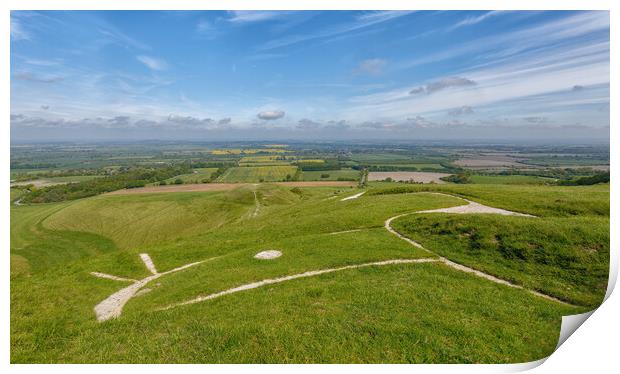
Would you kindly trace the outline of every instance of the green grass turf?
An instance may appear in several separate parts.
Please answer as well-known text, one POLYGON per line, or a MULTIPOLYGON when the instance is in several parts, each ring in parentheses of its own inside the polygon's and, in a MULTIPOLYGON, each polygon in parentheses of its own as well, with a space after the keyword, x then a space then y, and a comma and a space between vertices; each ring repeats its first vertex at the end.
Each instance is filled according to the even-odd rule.
POLYGON ((254 183, 262 181, 267 182, 284 181, 289 174, 292 178, 295 174, 298 167, 292 166, 256 166, 254 167, 234 167, 227 170, 223 175, 218 178, 218 182, 231 183, 243 182, 254 183))
POLYGON ((70 205, 70 202, 60 204, 48 204, 37 206, 14 206, 11 210, 11 277, 27 275, 85 257, 93 256, 100 253, 110 252, 116 249, 114 243, 109 239, 95 234, 76 231, 56 230, 50 230, 41 225, 44 219, 70 205))
POLYGON ((515 185, 459 185, 455 184, 433 185, 408 185, 400 183, 370 182, 372 188, 368 194, 397 194, 407 192, 434 191, 455 194, 496 207, 539 216, 551 216, 566 217, 582 215, 609 216, 610 210, 609 200, 610 192, 609 184, 604 184, 589 186, 573 186, 569 187, 555 186, 515 185))
POLYGON ((605 217, 560 217, 540 218, 506 217, 491 215, 434 215, 412 215, 395 221, 394 226, 399 232, 415 240, 427 248, 452 260, 535 290, 548 294, 569 302, 595 308, 603 299, 607 286, 610 243, 609 219, 605 217))
MULTIPOLYGON (((398 214, 463 204, 454 197, 429 194, 372 194, 376 188, 392 188, 399 184, 373 184, 371 190, 357 200, 339 201, 343 197, 358 193, 358 189, 325 187, 293 189, 263 184, 255 188, 260 207, 256 217, 253 185, 226 192, 110 196, 104 195, 68 203, 11 207, 11 253, 20 254, 29 245, 43 249, 34 254, 11 259, 11 362, 476 362, 525 362, 550 355, 557 341, 561 316, 587 310, 557 303, 436 264, 408 264, 350 270, 277 284, 167 311, 156 311, 160 307, 250 282, 313 270, 397 258, 416 258, 432 256, 395 237, 382 227, 385 219, 398 214), (137 254, 149 253, 160 272, 195 261, 215 258, 183 272, 167 275, 148 285, 152 291, 129 301, 120 319, 97 324, 92 307, 126 284, 90 276, 92 270, 138 279, 148 275, 137 254), (280 249, 284 255, 273 262, 256 260, 254 254, 265 249, 280 249), (13 273, 13 269, 28 266, 29 273, 13 273), (333 235, 328 233, 354 229, 362 231, 333 235)), ((580 195, 580 187, 506 186, 512 193, 533 196, 529 199, 511 197, 504 204, 551 215, 553 206, 548 199, 567 199, 559 206, 572 206, 579 215, 597 216, 600 221, 608 218, 609 190, 590 188, 580 195)), ((500 191, 472 185, 459 189, 461 194, 474 194, 490 200, 500 191)), ((544 232, 560 236, 559 227, 551 225, 544 232)), ((511 217, 497 217, 501 225, 512 225, 511 217)), ((517 228, 510 232, 526 237, 526 230, 517 228)), ((587 230, 577 219, 571 227, 587 230)))

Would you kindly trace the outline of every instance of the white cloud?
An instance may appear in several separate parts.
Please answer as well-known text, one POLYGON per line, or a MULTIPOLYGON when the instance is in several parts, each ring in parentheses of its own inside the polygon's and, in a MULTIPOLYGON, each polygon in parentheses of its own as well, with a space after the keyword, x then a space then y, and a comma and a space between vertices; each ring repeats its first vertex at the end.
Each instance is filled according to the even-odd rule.
POLYGON ((159 71, 164 70, 168 68, 168 64, 163 60, 148 56, 142 55, 136 57, 138 61, 139 61, 149 68, 153 70, 157 70, 159 71))
POLYGON ((265 111, 258 113, 257 117, 260 119, 265 120, 276 120, 284 117, 285 116, 285 112, 283 111, 277 110, 274 110, 270 111, 265 111))

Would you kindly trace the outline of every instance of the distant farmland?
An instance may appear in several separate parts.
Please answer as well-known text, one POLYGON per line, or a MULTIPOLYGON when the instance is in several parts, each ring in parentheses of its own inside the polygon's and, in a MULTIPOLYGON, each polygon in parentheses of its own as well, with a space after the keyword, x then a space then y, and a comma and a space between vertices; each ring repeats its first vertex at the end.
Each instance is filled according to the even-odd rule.
POLYGON ((210 178, 211 174, 218 170, 216 168, 197 168, 193 169, 193 173, 179 175, 165 180, 166 183, 169 184, 175 183, 176 180, 180 180, 184 183, 203 183, 204 180, 208 180, 210 178))
POLYGON ((302 175, 302 180, 307 181, 326 181, 349 180, 360 180, 360 171, 351 169, 342 169, 340 170, 316 171, 304 171, 302 175))
POLYGON ((287 179, 287 175, 290 175, 290 179, 294 177, 297 171, 297 167, 285 165, 267 166, 245 167, 235 167, 231 168, 218 179, 218 182, 230 183, 243 182, 270 182, 283 181, 287 179))

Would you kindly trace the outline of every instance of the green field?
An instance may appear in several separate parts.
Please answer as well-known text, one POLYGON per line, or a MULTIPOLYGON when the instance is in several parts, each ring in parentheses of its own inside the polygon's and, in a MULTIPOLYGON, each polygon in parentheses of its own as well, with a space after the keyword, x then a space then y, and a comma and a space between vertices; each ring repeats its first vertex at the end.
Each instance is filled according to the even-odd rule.
POLYGON ((192 173, 179 175, 165 180, 166 184, 174 184, 177 179, 180 179, 184 184, 195 183, 204 183, 204 181, 209 179, 214 172, 217 171, 217 168, 195 168, 192 173))
POLYGON ((294 177, 298 167, 292 166, 255 166, 253 167, 234 167, 227 170, 223 175, 218 178, 218 182, 230 183, 245 182, 249 183, 264 182, 270 182, 283 181, 287 179, 287 175, 294 177))
MULTIPOLYGON (((21 362, 280 363, 503 363, 533 361, 549 355, 556 346, 562 315, 585 312, 600 303, 607 279, 609 244, 609 185, 570 187, 527 185, 403 185, 376 182, 358 199, 341 201, 361 190, 346 188, 288 188, 265 184, 241 187, 231 191, 200 193, 166 193, 122 196, 104 195, 70 202, 11 207, 11 363, 21 362), (401 259, 436 259, 436 255, 413 246, 384 229, 384 220, 400 214, 464 204, 455 196, 412 192, 444 192, 493 206, 540 216, 536 218, 471 215, 408 215, 394 220, 393 227, 444 257, 573 303, 572 307, 451 268, 439 262, 396 264, 356 268, 286 281, 166 310, 161 308, 252 282, 315 270, 401 259), (145 286, 150 291, 130 299, 118 319, 98 323, 92 307, 129 283, 93 277, 89 272, 100 272, 138 280, 150 275, 137 254, 148 253, 160 273, 196 261, 209 260, 187 269, 161 277, 145 286), (270 261, 254 259, 255 253, 269 249, 281 250, 282 257, 270 261)), ((256 178, 258 167, 239 168, 254 174, 223 176, 237 180, 256 178)))
POLYGON ((472 183, 481 184, 549 184, 553 183, 556 179, 536 176, 522 175, 471 175, 470 179, 472 183))
POLYGON ((328 181, 347 180, 351 180, 355 181, 359 180, 360 176, 360 171, 351 169, 343 169, 339 170, 315 171, 304 171, 302 174, 302 180, 307 181, 328 181))
POLYGON ((43 180, 48 181, 52 183, 70 183, 86 181, 101 177, 102 176, 96 175, 79 175, 75 176, 55 177, 47 177, 43 178, 43 180))
MULTIPOLYGON (((62 184, 79 182, 86 181, 101 177, 103 176, 97 175, 76 175, 74 176, 68 176, 48 177, 44 177, 36 178, 31 181, 20 182, 20 184, 30 184, 28 183, 48 185, 53 184, 62 184)), ((36 173, 31 175, 36 176, 36 173)))

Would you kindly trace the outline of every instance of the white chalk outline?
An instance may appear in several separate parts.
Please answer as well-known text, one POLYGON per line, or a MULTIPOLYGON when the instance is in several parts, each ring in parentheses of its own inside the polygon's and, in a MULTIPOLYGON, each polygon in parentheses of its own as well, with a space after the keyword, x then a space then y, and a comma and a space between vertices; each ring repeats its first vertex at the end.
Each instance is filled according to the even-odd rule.
POLYGON ((125 304, 133 297, 148 283, 162 276, 183 270, 202 263, 211 259, 190 263, 159 274, 156 269, 149 255, 145 253, 139 255, 147 268, 152 274, 140 280, 125 278, 98 272, 91 272, 91 275, 101 278, 109 279, 119 281, 128 281, 134 283, 114 293, 102 301, 94 307, 96 317, 99 322, 103 322, 113 318, 119 317, 125 304))
MULTIPOLYGON (((384 223, 384 227, 387 231, 410 244, 437 257, 434 258, 402 259, 395 259, 316 270, 249 283, 215 293, 204 296, 199 296, 188 301, 168 305, 157 310, 165 310, 180 306, 193 304, 213 299, 230 294, 296 279, 310 277, 328 273, 371 266, 382 266, 394 264, 439 262, 459 271, 466 272, 502 285, 524 290, 536 296, 567 305, 571 304, 546 294, 533 290, 524 287, 475 269, 454 262, 424 247, 413 240, 398 233, 391 225, 394 220, 408 215, 432 213, 465 214, 496 214, 536 218, 535 216, 491 207, 456 196, 434 192, 418 192, 422 194, 427 193, 454 197, 466 201, 468 204, 447 208, 419 211, 401 214, 388 218, 384 223)), ((191 263, 162 273, 158 273, 149 255, 141 252, 140 257, 152 275, 140 280, 135 280, 97 272, 90 273, 97 277, 121 281, 128 281, 134 283, 116 292, 98 304, 94 308, 98 321, 101 322, 121 316, 123 306, 143 287, 151 281, 165 275, 192 267, 208 260, 191 263)), ((340 200, 354 199, 363 195, 366 191, 340 200)), ((337 234, 356 231, 355 229, 327 234, 337 234)))

